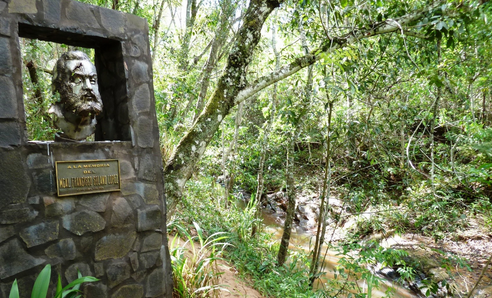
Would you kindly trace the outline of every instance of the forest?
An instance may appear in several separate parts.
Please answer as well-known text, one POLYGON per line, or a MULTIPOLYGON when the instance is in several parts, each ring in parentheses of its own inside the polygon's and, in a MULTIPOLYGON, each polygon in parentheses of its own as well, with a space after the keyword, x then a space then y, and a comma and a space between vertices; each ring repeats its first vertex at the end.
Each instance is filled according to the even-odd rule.
MULTIPOLYGON (((148 20, 157 116, 159 123, 167 205, 168 228, 176 297, 221 297, 226 290, 219 282, 218 261, 226 261, 264 297, 489 297, 492 293, 492 118, 491 25, 492 7, 487 1, 365 0, 183 0, 82 0, 87 3, 138 15, 148 20)), ((53 100, 51 93, 51 70, 57 57, 71 46, 26 39, 21 41, 24 60, 24 97, 29 140, 52 140, 55 129, 47 112, 53 100)), ((93 49, 82 49, 92 56, 93 49)))

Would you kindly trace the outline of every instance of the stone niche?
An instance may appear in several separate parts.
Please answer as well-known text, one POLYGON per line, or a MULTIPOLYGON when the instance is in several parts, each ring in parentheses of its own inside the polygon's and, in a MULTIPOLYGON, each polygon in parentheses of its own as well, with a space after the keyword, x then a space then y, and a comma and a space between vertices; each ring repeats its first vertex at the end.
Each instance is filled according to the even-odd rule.
POLYGON ((78 271, 99 278, 99 282, 86 284, 81 288, 85 297, 137 298, 142 297, 172 297, 172 273, 167 243, 162 164, 158 141, 159 137, 153 93, 152 69, 146 20, 135 16, 70 0, 0 0, 0 297, 7 297, 13 282, 17 278, 22 297, 29 297, 35 278, 46 264, 52 264, 51 294, 54 290, 56 278, 60 275, 64 285, 75 279, 78 271), (95 63, 105 111, 98 123, 94 142, 63 143, 59 142, 31 142, 27 140, 22 87, 22 60, 19 42, 20 37, 61 43, 95 49, 95 63), (99 160, 118 159, 120 166, 121 191, 58 197, 56 190, 55 161, 99 160))

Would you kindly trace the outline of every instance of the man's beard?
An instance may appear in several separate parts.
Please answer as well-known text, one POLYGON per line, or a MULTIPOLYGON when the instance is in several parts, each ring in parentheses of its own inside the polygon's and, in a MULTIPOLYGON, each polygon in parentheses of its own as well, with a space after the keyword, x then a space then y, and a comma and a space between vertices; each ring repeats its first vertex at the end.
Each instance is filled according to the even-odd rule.
POLYGON ((66 96, 61 95, 62 100, 64 104, 64 109, 80 116, 85 117, 90 114, 97 115, 102 113, 103 104, 100 95, 96 95, 93 91, 85 92, 79 96, 72 93, 64 94, 66 96))

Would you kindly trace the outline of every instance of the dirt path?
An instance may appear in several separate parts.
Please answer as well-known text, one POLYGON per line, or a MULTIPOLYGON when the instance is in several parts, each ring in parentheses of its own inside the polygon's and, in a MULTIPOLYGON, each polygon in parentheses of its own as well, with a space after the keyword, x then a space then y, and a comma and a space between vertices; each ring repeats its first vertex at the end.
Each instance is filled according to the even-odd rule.
POLYGON ((243 280, 239 278, 237 270, 226 263, 222 261, 218 265, 219 269, 223 273, 220 278, 219 284, 225 288, 220 295, 221 298, 240 297, 263 298, 263 296, 256 290, 249 285, 248 282, 243 280))

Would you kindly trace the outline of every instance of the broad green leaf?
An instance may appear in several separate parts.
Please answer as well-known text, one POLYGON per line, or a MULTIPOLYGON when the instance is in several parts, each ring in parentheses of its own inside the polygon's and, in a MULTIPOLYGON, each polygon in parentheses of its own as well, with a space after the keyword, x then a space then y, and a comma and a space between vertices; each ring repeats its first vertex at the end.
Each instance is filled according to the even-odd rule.
POLYGON ((31 298, 46 298, 49 286, 50 279, 51 275, 51 265, 49 264, 44 267, 44 268, 40 273, 37 278, 34 284, 31 295, 31 298))
POLYGON ((9 298, 19 298, 19 291, 17 281, 17 279, 15 279, 12 285, 11 292, 10 290, 9 298))

